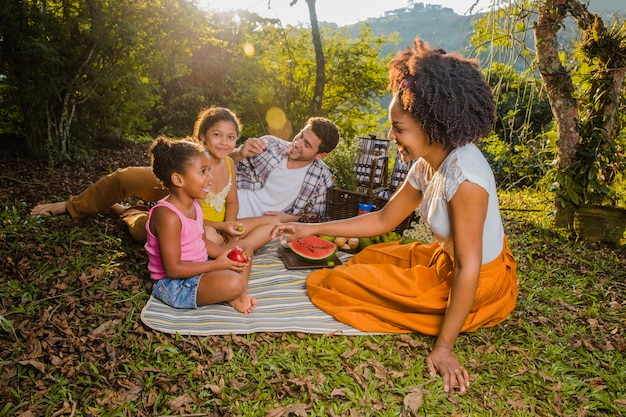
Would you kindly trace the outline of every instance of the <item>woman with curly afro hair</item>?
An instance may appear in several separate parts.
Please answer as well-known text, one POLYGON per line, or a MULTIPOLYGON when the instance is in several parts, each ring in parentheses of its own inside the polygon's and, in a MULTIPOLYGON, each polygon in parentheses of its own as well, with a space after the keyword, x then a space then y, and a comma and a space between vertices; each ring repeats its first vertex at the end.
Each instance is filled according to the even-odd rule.
POLYGON ((314 304, 339 320, 363 331, 400 333, 417 332, 436 336, 434 347, 425 359, 430 376, 442 375, 445 392, 456 389, 465 394, 470 384, 469 374, 453 351, 458 334, 501 323, 514 308, 517 296, 516 263, 507 244, 499 210, 494 176, 485 158, 473 143, 488 135, 494 120, 495 106, 491 90, 478 71, 476 62, 438 49, 432 49, 422 40, 416 38, 412 47, 398 53, 389 65, 389 89, 394 93, 389 108, 390 129, 387 137, 396 143, 401 160, 414 162, 404 182, 381 210, 349 219, 316 224, 284 224, 274 227, 273 236, 288 241, 314 235, 366 237, 379 235, 395 228, 417 208, 437 239, 431 244, 413 243, 409 244, 385 243, 370 246, 358 253, 344 265, 311 273, 306 281, 309 295, 314 304))

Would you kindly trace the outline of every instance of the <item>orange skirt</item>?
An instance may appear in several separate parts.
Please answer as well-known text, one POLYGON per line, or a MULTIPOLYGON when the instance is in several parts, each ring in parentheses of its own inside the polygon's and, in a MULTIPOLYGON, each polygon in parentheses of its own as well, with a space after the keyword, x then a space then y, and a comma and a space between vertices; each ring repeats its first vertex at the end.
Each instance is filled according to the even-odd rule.
MULTIPOLYGON (((415 243, 400 245, 395 242, 373 245, 358 253, 345 264, 331 269, 324 269, 313 272, 307 278, 308 293, 313 304, 342 322, 363 331, 386 333, 403 333, 418 332, 428 335, 438 335, 447 306, 453 272, 453 261, 440 247, 438 243, 425 244, 415 243)), ((462 328, 462 332, 470 332, 482 327, 494 326, 504 320, 514 309, 517 297, 516 263, 505 239, 503 251, 499 257, 481 267, 480 276, 473 306, 462 328)))

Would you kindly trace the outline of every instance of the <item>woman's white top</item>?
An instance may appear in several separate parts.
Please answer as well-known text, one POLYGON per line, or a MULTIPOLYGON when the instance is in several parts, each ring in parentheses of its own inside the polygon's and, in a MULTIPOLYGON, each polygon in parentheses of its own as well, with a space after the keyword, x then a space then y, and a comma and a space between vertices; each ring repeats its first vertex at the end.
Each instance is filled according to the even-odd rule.
POLYGON ((450 210, 449 203, 454 196, 460 184, 465 181, 469 181, 478 185, 486 190, 488 194, 488 207, 483 231, 482 254, 482 265, 488 263, 497 257, 501 252, 503 248, 504 231, 500 214, 494 175, 486 159, 475 145, 470 143, 451 151, 435 173, 431 175, 432 170, 429 164, 422 158, 418 159, 407 175, 407 180, 409 184, 423 193, 423 199, 419 209, 422 217, 430 227, 435 237, 445 252, 454 257, 450 210))

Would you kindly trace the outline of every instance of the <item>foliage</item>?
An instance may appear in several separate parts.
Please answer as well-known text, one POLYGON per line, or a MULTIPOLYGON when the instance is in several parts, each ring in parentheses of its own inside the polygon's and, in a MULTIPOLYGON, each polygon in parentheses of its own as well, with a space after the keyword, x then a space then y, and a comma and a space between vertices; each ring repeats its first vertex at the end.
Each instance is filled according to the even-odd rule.
MULTIPOLYGON (((279 108, 284 114, 287 132, 279 132, 283 138, 292 138, 290 133, 299 130, 310 116, 310 103, 313 98, 315 78, 315 59, 311 44, 310 30, 291 26, 284 28, 266 22, 261 26, 263 30, 249 30, 241 41, 255 52, 250 55, 243 54, 243 48, 238 49, 231 76, 233 89, 236 93, 233 98, 236 108, 241 108, 242 120, 250 119, 258 129, 267 129, 266 116, 271 109, 279 108)), ((322 33, 326 70, 326 83, 322 109, 323 115, 336 122, 340 128, 342 137, 352 137, 359 133, 376 128, 384 114, 378 102, 379 97, 384 93, 387 81, 385 63, 378 57, 377 47, 385 41, 385 37, 374 38, 369 30, 365 29, 356 38, 350 38, 344 29, 324 28, 322 33)))
POLYGON ((359 145, 355 139, 356 138, 342 138, 335 150, 328 155, 324 160, 324 161, 330 168, 333 174, 335 185, 337 187, 346 190, 356 190, 356 177, 354 169, 354 165, 357 157, 357 153, 359 150, 359 145))
POLYGON ((620 109, 619 101, 624 101, 622 86, 614 86, 613 71, 624 71, 623 67, 626 63, 626 20, 605 32, 599 31, 594 27, 585 33, 585 39, 578 46, 575 52, 579 62, 573 78, 578 88, 577 98, 579 102, 580 116, 580 142, 577 149, 575 162, 557 177, 558 188, 563 206, 569 200, 576 205, 585 204, 615 204, 621 199, 626 203, 626 198, 618 194, 612 185, 626 167, 626 126, 623 122, 623 118, 617 115, 612 116, 607 109, 620 109), (614 121, 608 121, 614 116, 614 121))
POLYGON ((35 1, 11 2, 1 9, 3 25, 1 31, 0 53, 3 58, 7 84, 20 91, 17 95, 3 96, 11 105, 19 107, 29 151, 54 158, 71 156, 72 148, 86 147, 90 141, 103 135, 118 136, 141 133, 149 130, 148 110, 159 103, 160 89, 165 81, 186 71, 185 57, 199 44, 204 41, 202 33, 204 26, 196 16, 200 16, 190 2, 175 0, 162 0, 155 3, 135 2, 115 4, 75 0, 71 1, 48 1, 41 4, 35 1))
MULTIPOLYGON (((521 163, 513 171, 521 170, 521 177, 531 179, 527 174, 527 167, 540 168, 544 183, 553 181, 552 191, 557 194, 557 225, 570 225, 573 210, 569 205, 596 203, 613 204, 618 202, 615 182, 624 168, 624 136, 621 116, 614 114, 624 96, 620 75, 623 71, 624 55, 622 51, 625 24, 616 22, 611 30, 605 30, 600 18, 589 13, 586 5, 570 2, 567 8, 558 11, 547 10, 547 3, 518 1, 489 13, 477 22, 471 42, 478 47, 479 52, 489 51, 491 59, 502 60, 512 67, 526 69, 526 79, 532 81, 528 74, 534 73, 535 65, 540 69, 544 87, 555 115, 555 126, 550 129, 545 102, 521 101, 511 108, 513 116, 522 114, 533 134, 522 136, 523 148, 519 143, 501 144, 507 137, 490 138, 482 148, 488 152, 499 151, 507 158, 515 159, 515 151, 520 150, 530 158, 519 158, 521 163), (547 23, 545 33, 536 42, 537 61, 532 62, 527 58, 533 56, 529 39, 529 29, 537 11, 543 11, 546 16, 559 16, 565 10, 574 15, 581 30, 574 33, 570 23, 559 21, 558 30, 572 29, 572 33, 558 38, 559 56, 555 53, 556 48, 539 54, 539 47, 550 43, 545 37, 551 33, 547 23), (573 46, 567 44, 567 38, 578 42, 573 46), (552 59, 550 66, 545 59, 552 59)), ((500 119, 506 120, 507 99, 496 89, 500 119)), ((492 157, 493 162, 508 174, 508 167, 499 160, 492 157)), ((514 91, 516 80, 508 79, 503 85, 514 91)))
POLYGON ((509 187, 525 187, 533 185, 540 181, 551 171, 556 152, 555 132, 553 132, 553 119, 551 109, 546 97, 542 95, 540 82, 530 72, 518 73, 513 67, 495 63, 490 67, 484 70, 486 78, 494 90, 497 120, 491 135, 478 144, 490 163, 499 185, 509 187))

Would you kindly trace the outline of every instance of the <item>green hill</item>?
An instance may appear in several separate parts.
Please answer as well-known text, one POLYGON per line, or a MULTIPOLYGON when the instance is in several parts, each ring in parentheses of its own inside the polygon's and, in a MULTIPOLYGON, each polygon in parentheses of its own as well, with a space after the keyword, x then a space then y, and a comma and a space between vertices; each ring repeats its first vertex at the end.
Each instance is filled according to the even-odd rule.
MULTIPOLYGON (((465 16, 456 14, 452 9, 438 5, 410 2, 407 7, 388 11, 383 16, 376 18, 371 18, 357 24, 347 26, 349 32, 356 36, 361 25, 369 26, 375 35, 397 34, 398 43, 385 45, 380 51, 380 55, 384 57, 410 44, 413 39, 418 36, 435 46, 444 48, 448 51, 455 51, 463 53, 468 47, 468 40, 472 30, 472 21, 480 17, 480 14, 465 16)), ((589 0, 589 8, 591 12, 600 14, 607 25, 611 23, 616 15, 622 21, 626 16, 623 4, 625 0, 589 0)), ((573 20, 567 24, 573 24, 573 20)))
POLYGON ((360 26, 364 25, 370 27, 374 34, 379 35, 397 34, 399 44, 388 44, 381 49, 381 56, 386 56, 409 44, 416 37, 420 37, 432 44, 450 51, 460 51, 467 47, 468 39, 472 30, 471 22, 477 16, 465 16, 457 15, 452 9, 436 5, 418 3, 410 7, 388 11, 383 17, 371 18, 357 24, 348 26, 349 33, 357 34, 360 26))

